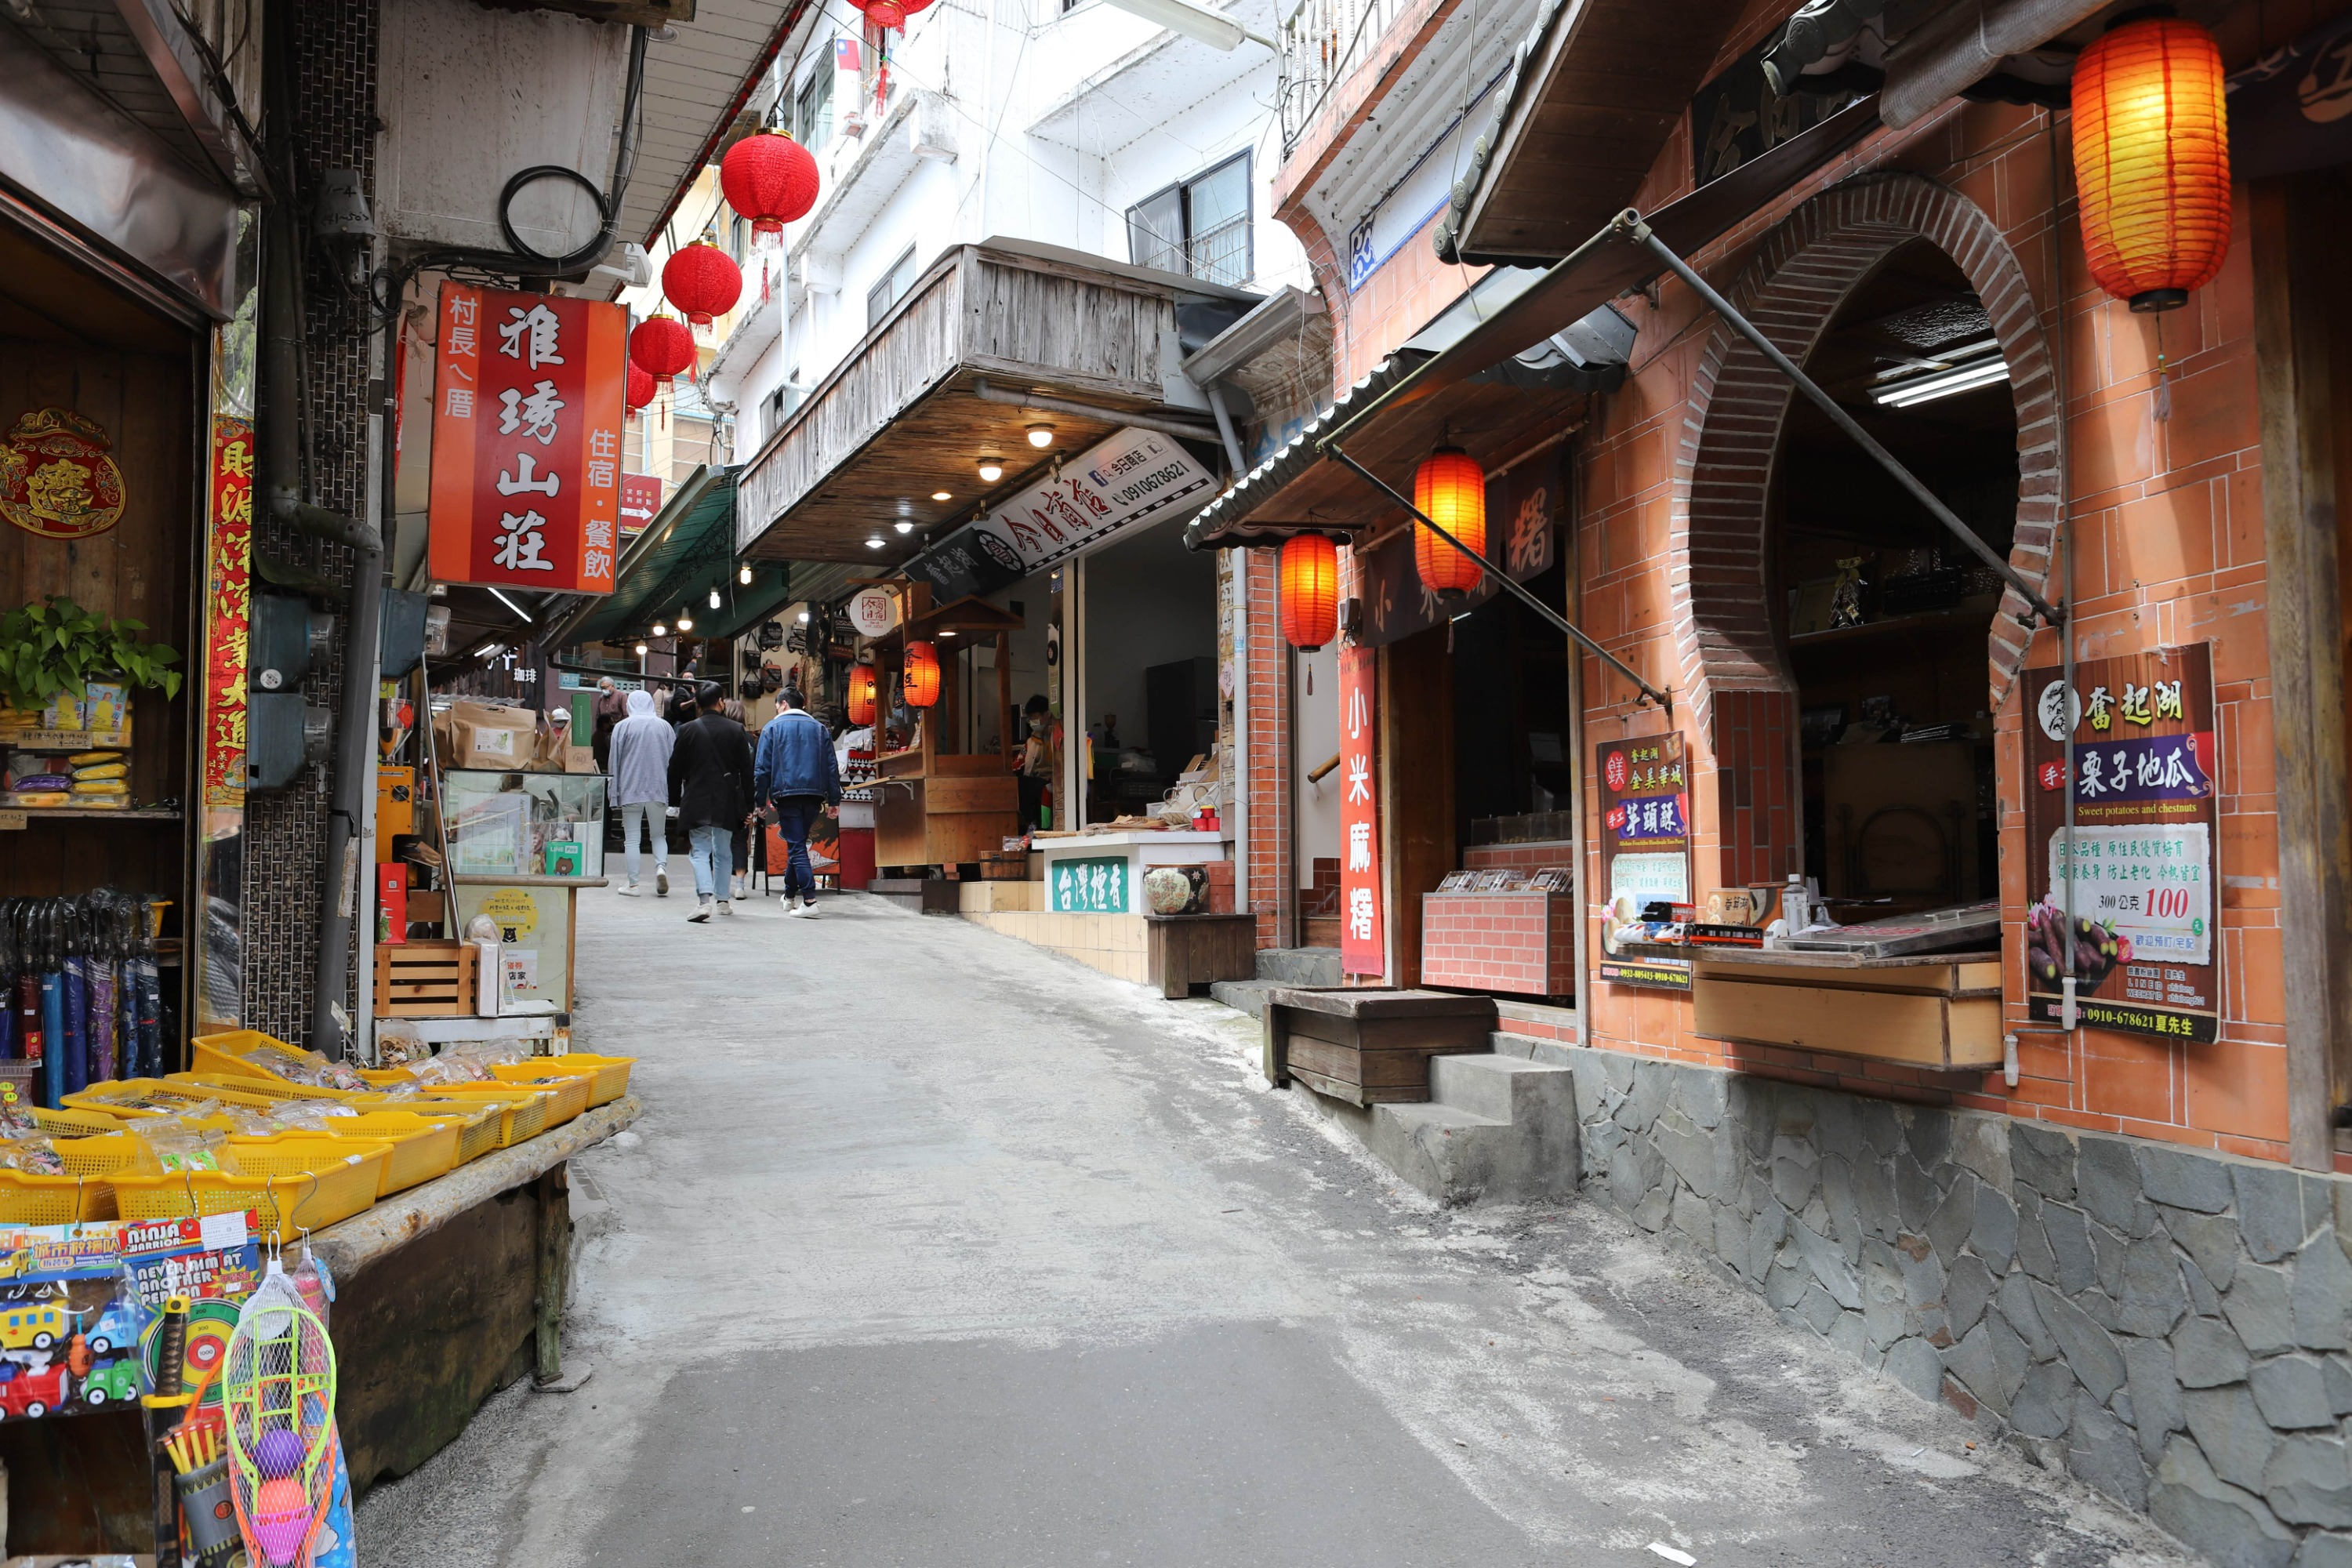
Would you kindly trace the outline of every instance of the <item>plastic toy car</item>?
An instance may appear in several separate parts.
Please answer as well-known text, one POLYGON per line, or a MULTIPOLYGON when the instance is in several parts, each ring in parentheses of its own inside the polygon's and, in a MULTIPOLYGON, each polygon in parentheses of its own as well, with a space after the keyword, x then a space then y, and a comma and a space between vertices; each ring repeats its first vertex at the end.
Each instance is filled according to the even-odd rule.
POLYGON ((110 1302, 86 1336, 89 1351, 100 1357, 138 1346, 146 1314, 145 1310, 132 1298, 118 1297, 110 1302))
POLYGON ((136 1399, 140 1392, 140 1365, 136 1356, 125 1356, 96 1367, 81 1385, 81 1399, 94 1408, 111 1403, 126 1403, 136 1399))
POLYGON ((0 1385, 0 1416, 38 1417, 64 1404, 66 1373, 61 1364, 44 1373, 23 1375, 0 1385))
POLYGON ((0 1314, 0 1349, 48 1349, 67 1330, 67 1312, 54 1304, 34 1303, 10 1307, 0 1314))

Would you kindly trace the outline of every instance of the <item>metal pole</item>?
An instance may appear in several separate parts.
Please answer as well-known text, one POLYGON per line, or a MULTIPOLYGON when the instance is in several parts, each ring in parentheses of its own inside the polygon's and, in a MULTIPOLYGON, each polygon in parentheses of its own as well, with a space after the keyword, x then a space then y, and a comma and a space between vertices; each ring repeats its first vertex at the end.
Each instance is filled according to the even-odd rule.
POLYGON ((1673 704, 1670 693, 1651 686, 1642 676, 1477 552, 1471 549, 1417 508, 1413 503, 1337 446, 1327 446, 1324 450, 1384 493, 1443 541, 1480 565, 1506 589, 1554 626, 1624 676, 1643 696, 1671 716, 1673 704))
POLYGON ((1655 235, 1637 213, 1628 208, 1612 226, 1627 238, 1644 247, 1741 336, 1748 341, 1940 522, 2015 589, 2047 625, 2061 626, 2065 617, 1899 461, 1864 429, 1855 419, 1655 235))

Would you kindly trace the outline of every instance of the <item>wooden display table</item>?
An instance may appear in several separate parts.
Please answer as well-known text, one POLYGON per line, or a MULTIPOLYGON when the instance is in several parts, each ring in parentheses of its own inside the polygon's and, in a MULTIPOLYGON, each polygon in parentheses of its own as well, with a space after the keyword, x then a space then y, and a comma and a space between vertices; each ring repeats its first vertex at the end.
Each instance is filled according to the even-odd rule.
POLYGON ((1289 988, 1268 991, 1264 1016, 1263 1074, 1278 1088, 1293 1078, 1323 1094, 1361 1106, 1381 1102, 1412 1102, 1429 1100, 1429 1056, 1490 1052, 1498 1014, 1493 998, 1418 990, 1372 989, 1318 990, 1289 988))
POLYGON ((1854 1056, 1936 1070, 1996 1068, 2003 1063, 2000 954, 1988 952, 1860 959, 1822 952, 1696 951, 1694 1030, 1700 1036, 1727 1041, 1854 1056))
POLYGON ((1147 916, 1149 983, 1159 987, 1166 999, 1187 996, 1194 985, 1205 986, 1216 981, 1250 979, 1254 976, 1256 949, 1256 915, 1249 913, 1147 916))
POLYGON ((984 853, 997 852, 1018 827, 1018 784, 1001 756, 936 754, 929 746, 928 722, 924 747, 877 757, 875 793, 874 860, 877 867, 943 866, 979 861, 984 853))

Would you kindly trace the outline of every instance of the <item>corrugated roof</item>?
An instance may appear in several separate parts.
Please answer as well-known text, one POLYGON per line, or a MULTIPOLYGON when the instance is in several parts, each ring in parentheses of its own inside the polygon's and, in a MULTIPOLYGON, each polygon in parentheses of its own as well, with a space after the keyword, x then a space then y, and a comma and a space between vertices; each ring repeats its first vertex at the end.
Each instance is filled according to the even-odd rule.
POLYGON ((617 568, 615 592, 584 606, 551 635, 550 641, 559 646, 588 641, 607 641, 642 635, 655 620, 672 617, 688 592, 699 595, 732 569, 732 541, 736 468, 706 465, 698 468, 674 493, 639 537, 626 548, 617 568))
POLYGON ((1355 411, 1381 395, 1427 355, 1400 352, 1384 360, 1306 424, 1297 435, 1199 512, 1186 529, 1185 542, 1190 549, 1242 547, 1276 541, 1303 532, 1325 531, 1345 541, 1353 531, 1342 528, 1318 530, 1292 523, 1245 524, 1241 521, 1255 508, 1277 494, 1289 482, 1324 459, 1316 444, 1355 411))

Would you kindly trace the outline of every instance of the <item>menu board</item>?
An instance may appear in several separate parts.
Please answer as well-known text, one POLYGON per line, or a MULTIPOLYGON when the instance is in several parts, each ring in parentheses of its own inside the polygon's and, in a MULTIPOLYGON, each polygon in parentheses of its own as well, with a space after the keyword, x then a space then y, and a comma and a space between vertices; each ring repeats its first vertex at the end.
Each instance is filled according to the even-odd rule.
POLYGON ((1601 883, 1607 892, 1597 978, 1606 983, 1688 991, 1692 984, 1690 961, 1634 956, 1624 950, 1646 907, 1654 903, 1690 904, 1692 884, 1689 797, 1682 735, 1673 733, 1597 743, 1596 771, 1600 784, 1601 883))
POLYGON ((2216 902, 2219 775, 2210 645, 2200 644, 2077 664, 2071 691, 2057 667, 2028 671, 2025 800, 2029 906, 2023 938, 2029 1003, 2035 1019, 2059 1021, 2067 952, 2074 955, 2079 1025, 2201 1042, 2217 1037, 2221 982, 2216 902), (2071 879, 2064 830, 2070 789, 2074 807, 2071 879), (2071 731, 2075 745, 2070 780, 2064 745, 2071 731))

